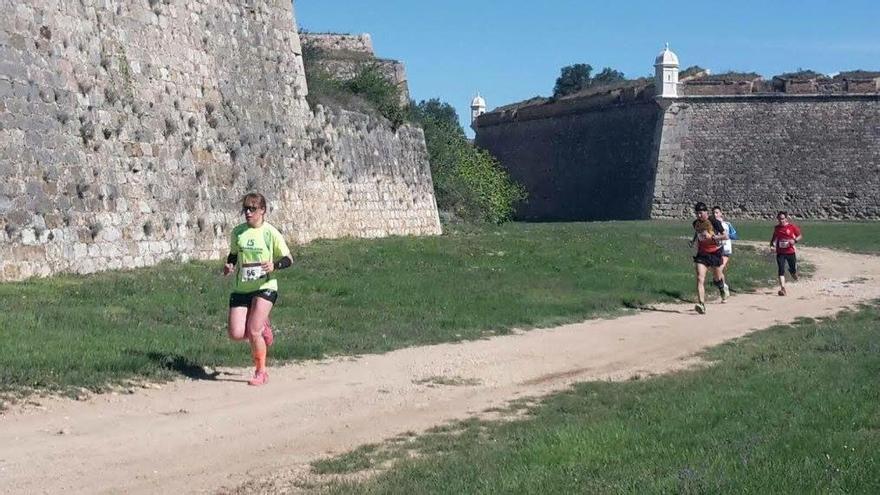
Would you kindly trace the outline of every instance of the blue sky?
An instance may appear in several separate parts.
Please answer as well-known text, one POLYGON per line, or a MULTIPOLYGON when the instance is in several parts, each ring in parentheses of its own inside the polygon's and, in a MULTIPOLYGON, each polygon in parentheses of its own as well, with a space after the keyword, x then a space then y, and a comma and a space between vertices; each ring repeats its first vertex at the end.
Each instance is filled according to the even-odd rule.
POLYGON ((549 95, 561 66, 587 62, 598 70, 608 65, 632 77, 651 74, 653 59, 667 41, 679 57, 683 67, 698 64, 717 73, 729 70, 754 71, 766 76, 806 68, 826 73, 857 69, 880 70, 880 0, 850 0, 842 2, 807 0, 700 2, 635 0, 611 2, 564 0, 529 1, 523 0, 295 0, 294 5, 299 25, 311 31, 370 32, 378 56, 402 60, 406 64, 412 96, 417 100, 437 97, 454 105, 466 126, 469 122, 469 103, 475 91, 481 91, 490 108, 540 95, 549 95))

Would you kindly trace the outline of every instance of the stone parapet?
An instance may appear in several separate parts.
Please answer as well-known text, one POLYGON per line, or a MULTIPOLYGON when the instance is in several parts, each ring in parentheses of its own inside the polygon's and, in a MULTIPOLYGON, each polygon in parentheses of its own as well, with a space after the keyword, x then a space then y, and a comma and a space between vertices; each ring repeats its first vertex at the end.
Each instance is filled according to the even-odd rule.
POLYGON ((708 75, 690 78, 681 84, 679 93, 683 96, 738 95, 835 95, 858 94, 880 94, 880 73, 859 72, 843 73, 834 77, 820 76, 808 77, 776 76, 767 81, 757 74, 708 75))
POLYGON ((330 52, 346 52, 350 54, 361 54, 370 57, 374 57, 374 51, 371 34, 357 34, 319 33, 304 33, 300 35, 303 44, 313 49, 330 52))
POLYGON ((653 102, 655 95, 653 83, 637 82, 592 90, 558 99, 538 98, 519 104, 505 106, 483 114, 477 118, 474 124, 476 128, 484 128, 507 123, 559 117, 587 112, 593 112, 630 104, 643 104, 647 102, 653 102))

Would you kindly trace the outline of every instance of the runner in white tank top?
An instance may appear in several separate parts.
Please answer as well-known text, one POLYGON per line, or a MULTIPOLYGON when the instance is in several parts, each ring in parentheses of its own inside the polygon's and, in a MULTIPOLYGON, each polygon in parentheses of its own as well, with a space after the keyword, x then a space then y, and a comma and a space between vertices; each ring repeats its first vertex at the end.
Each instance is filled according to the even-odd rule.
POLYGON ((729 287, 726 283, 727 280, 726 273, 732 253, 732 241, 738 238, 737 233, 732 224, 723 218, 723 212, 720 206, 714 206, 712 212, 714 218, 722 224, 728 236, 728 238, 721 242, 721 250, 722 262, 721 269, 724 274, 725 272, 725 291, 729 293, 729 287))

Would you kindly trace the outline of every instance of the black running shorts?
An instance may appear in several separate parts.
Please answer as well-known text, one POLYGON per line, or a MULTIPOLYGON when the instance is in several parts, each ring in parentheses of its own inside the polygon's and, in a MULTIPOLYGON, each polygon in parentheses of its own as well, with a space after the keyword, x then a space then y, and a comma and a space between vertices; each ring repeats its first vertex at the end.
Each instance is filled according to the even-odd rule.
POLYGON ((785 275, 785 267, 786 263, 787 263, 790 274, 795 274, 797 271, 797 261, 796 254, 777 254, 777 258, 778 274, 781 277, 785 275))
POLYGON ((722 265, 723 261, 721 255, 717 253, 700 253, 693 257, 694 263, 702 264, 708 267, 718 267, 722 265))
POLYGON ((261 290, 248 293, 234 293, 230 294, 229 303, 229 308, 238 307, 250 307, 252 301, 255 296, 266 300, 274 304, 277 300, 278 295, 276 290, 261 290))

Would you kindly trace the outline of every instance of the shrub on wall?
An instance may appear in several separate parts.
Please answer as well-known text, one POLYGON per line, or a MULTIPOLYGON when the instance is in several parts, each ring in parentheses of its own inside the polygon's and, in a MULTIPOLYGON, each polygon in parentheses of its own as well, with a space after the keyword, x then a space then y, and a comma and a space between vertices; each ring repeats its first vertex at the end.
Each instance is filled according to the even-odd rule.
POLYGON ((360 68, 353 78, 345 80, 335 78, 320 66, 319 60, 328 56, 323 50, 305 45, 303 52, 303 60, 309 93, 306 98, 312 106, 319 104, 383 117, 389 120, 393 128, 399 127, 406 120, 407 110, 402 103, 401 90, 397 85, 387 79, 376 64, 367 61, 359 63, 360 68))
POLYGON ((406 109, 401 102, 401 89, 386 78, 376 64, 366 64, 355 77, 343 83, 344 88, 354 94, 362 97, 374 105, 381 115, 391 121, 393 127, 398 127, 405 121, 406 109))
POLYGON ((438 208, 458 218, 470 221, 484 221, 499 223, 509 220, 513 214, 517 203, 525 199, 525 189, 513 181, 490 154, 473 146, 467 139, 459 123, 457 114, 452 106, 437 99, 431 99, 410 106, 412 119, 422 125, 425 134, 438 208))

